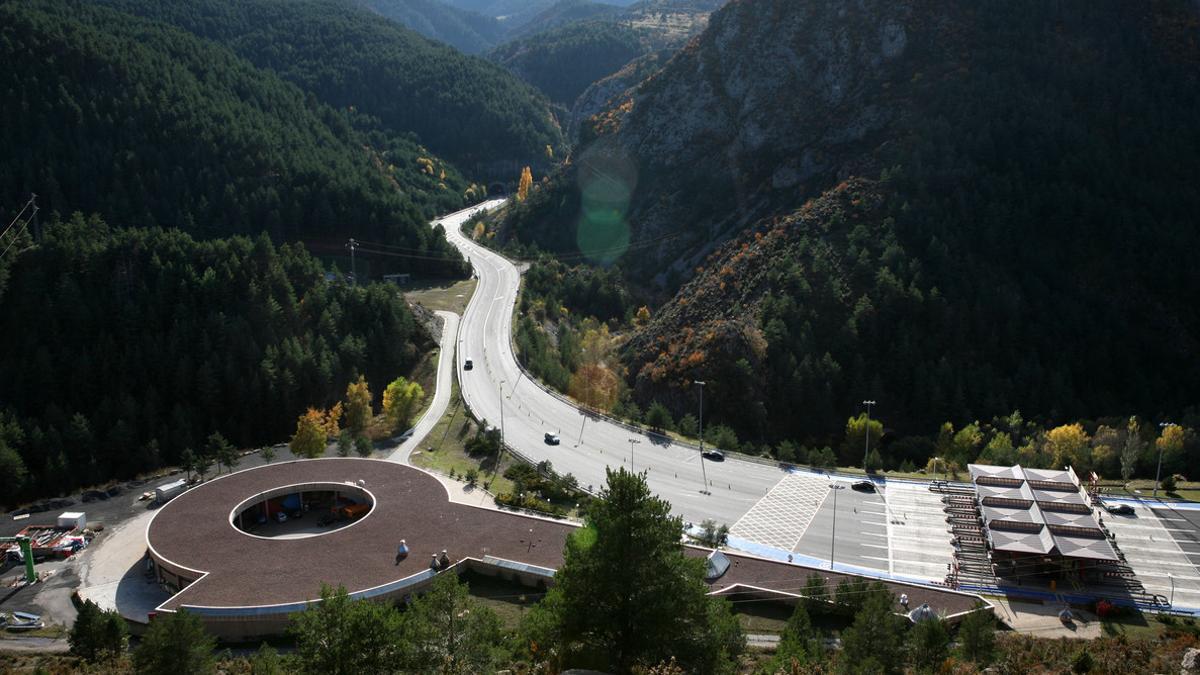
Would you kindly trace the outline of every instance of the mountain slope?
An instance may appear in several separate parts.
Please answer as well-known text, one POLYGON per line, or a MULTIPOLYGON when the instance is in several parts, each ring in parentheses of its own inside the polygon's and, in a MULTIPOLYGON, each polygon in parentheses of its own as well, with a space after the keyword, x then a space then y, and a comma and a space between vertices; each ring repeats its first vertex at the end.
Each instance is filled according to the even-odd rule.
POLYGON ((462 203, 462 178, 447 176, 452 188, 419 171, 415 144, 389 140, 390 148, 370 148, 341 115, 306 98, 301 91, 224 50, 180 31, 103 8, 49 0, 0 4, 0 90, 9 92, 14 105, 4 106, 0 137, 0 201, 19 205, 34 191, 44 212, 95 211, 129 226, 176 226, 201 236, 268 231, 276 240, 338 238, 353 234, 448 253, 445 241, 438 243, 425 225, 426 213, 462 203), (387 171, 381 165, 390 161, 408 165, 403 171, 387 171), (404 180, 408 198, 400 195, 397 180, 404 180))
POLYGON ((530 87, 495 65, 460 53, 368 11, 336 0, 247 0, 233 4, 218 0, 100 0, 105 4, 181 27, 202 37, 225 45, 257 66, 271 70, 337 108, 349 108, 378 118, 385 129, 395 133, 414 132, 425 146, 470 175, 510 179, 524 164, 549 167, 545 146, 560 147, 563 136, 544 99, 530 87))
POLYGON ((517 40, 575 22, 615 18, 623 14, 623 8, 615 5, 587 0, 560 0, 534 16, 522 25, 510 27, 507 36, 509 41, 517 40))
POLYGON ((375 388, 410 370, 433 343, 400 296, 386 284, 352 286, 325 281, 324 266, 298 245, 274 246, 266 236, 197 240, 178 230, 111 228, 99 218, 77 215, 63 223, 49 222, 42 242, 14 265, 10 290, 0 301, 0 424, 18 423, 23 433, 6 439, 20 454, 29 476, 0 475, 0 504, 13 504, 20 499, 63 494, 81 485, 95 485, 178 464, 186 448, 200 455, 210 448, 209 434, 220 432, 239 449, 276 443, 294 430, 297 416, 310 406, 326 407, 342 397, 347 384, 363 373, 375 388))
POLYGON ((645 33, 621 23, 604 21, 579 21, 549 30, 526 39, 509 42, 489 52, 488 57, 539 89, 552 101, 570 107, 579 95, 593 82, 612 73, 649 50, 649 41, 645 33))
POLYGON ((360 5, 382 16, 399 23, 431 39, 446 43, 467 54, 478 54, 502 42, 506 30, 497 19, 457 8, 436 0, 354 0, 360 5))
POLYGON ((634 282, 658 284, 675 295, 626 345, 626 364, 640 404, 660 399, 680 413, 694 406, 691 380, 708 379, 714 417, 754 439, 823 440, 836 436, 863 398, 877 399, 879 415, 899 433, 927 433, 947 418, 966 421, 1012 411, 1050 418, 1178 412, 1198 402, 1200 315, 1193 300, 1200 273, 1187 254, 1199 245, 1200 190, 1193 178, 1200 166, 1198 8, 1192 3, 933 1, 736 0, 714 15, 705 33, 595 122, 570 164, 503 224, 510 236, 608 262, 622 241, 637 245, 637 256, 616 257, 634 282))
POLYGON ((629 81, 632 74, 644 76, 654 71, 649 66, 663 63, 689 39, 705 27, 709 13, 725 0, 643 0, 622 8, 579 0, 564 0, 512 33, 510 41, 490 51, 487 56, 535 86, 555 102, 572 109, 570 127, 577 130, 581 120, 600 111, 612 96, 620 93, 640 80, 629 81))

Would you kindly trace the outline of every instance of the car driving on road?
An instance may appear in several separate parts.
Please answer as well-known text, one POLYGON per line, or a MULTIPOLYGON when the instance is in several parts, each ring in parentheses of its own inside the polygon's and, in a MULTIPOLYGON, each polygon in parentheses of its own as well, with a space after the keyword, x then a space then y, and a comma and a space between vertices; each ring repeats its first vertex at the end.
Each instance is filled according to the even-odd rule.
POLYGON ((876 485, 871 481, 867 480, 859 480, 852 483, 852 489, 865 492, 876 492, 876 485))
POLYGON ((561 441, 558 435, 554 433, 547 432, 544 436, 544 440, 546 444, 551 445, 559 445, 561 441))
POLYGON ((473 370, 473 363, 472 359, 464 359, 463 370, 473 370))
POLYGON ((706 449, 701 453, 703 457, 712 461, 724 461, 725 457, 724 453, 720 450, 716 449, 706 449))
POLYGON ((1134 515, 1134 509, 1131 505, 1123 503, 1105 503, 1104 508, 1109 514, 1124 515, 1134 515))

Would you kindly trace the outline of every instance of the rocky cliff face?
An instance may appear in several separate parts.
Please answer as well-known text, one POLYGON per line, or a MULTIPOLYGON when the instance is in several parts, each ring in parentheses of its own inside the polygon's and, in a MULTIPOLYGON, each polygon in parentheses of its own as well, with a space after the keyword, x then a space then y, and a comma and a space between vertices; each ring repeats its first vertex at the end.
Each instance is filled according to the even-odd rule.
POLYGON ((691 405, 691 379, 720 381, 706 395, 740 413, 727 421, 756 438, 811 438, 837 431, 863 395, 894 401, 885 413, 901 429, 927 432, 942 421, 1026 410, 1049 416, 1115 414, 1182 408, 1190 393, 1170 398, 1200 367, 1189 355, 1200 345, 1200 314, 1181 298, 1200 285, 1200 273, 1177 252, 1200 247, 1194 220, 1200 200, 1192 175, 1200 149, 1198 64, 1200 15, 1192 2, 937 0, 735 0, 711 16, 709 26, 654 75, 617 97, 581 131, 582 142, 567 166, 506 222, 509 233, 549 249, 582 254, 601 264, 618 261, 630 280, 674 295, 627 343, 626 365, 640 404, 658 399, 682 411, 691 405))
MULTIPOLYGON (((877 170, 872 150, 887 139, 908 111, 911 41, 934 38, 928 18, 911 3, 868 0, 835 3, 804 0, 735 0, 713 15, 709 27, 669 61, 665 67, 631 90, 623 89, 646 69, 632 68, 600 82, 582 96, 575 112, 576 123, 604 100, 611 107, 591 120, 574 160, 577 167, 619 165, 632 167, 636 178, 624 216, 638 240, 672 235, 670 245, 639 259, 636 271, 666 283, 668 268, 683 276, 718 243, 766 214, 797 206, 841 177, 877 170)), ((567 190, 576 189, 577 175, 564 182, 567 190)))

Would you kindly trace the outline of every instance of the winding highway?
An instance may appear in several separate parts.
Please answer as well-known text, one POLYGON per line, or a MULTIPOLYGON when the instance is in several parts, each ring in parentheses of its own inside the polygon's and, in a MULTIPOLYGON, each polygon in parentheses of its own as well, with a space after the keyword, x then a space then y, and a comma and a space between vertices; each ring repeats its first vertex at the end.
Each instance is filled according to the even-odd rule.
POLYGON ((574 475, 582 486, 598 490, 605 482, 605 469, 622 467, 646 473, 650 489, 673 505, 674 513, 695 524, 709 518, 731 526, 788 474, 776 467, 730 458, 720 462, 702 461, 697 449, 656 438, 605 419, 586 416, 578 408, 531 381, 516 362, 511 342, 513 310, 518 296, 521 273, 508 259, 471 241, 461 233, 461 225, 478 211, 497 207, 504 201, 494 200, 434 221, 445 227, 447 239, 471 262, 479 283, 461 321, 456 368, 465 402, 477 417, 502 427, 505 443, 533 462, 550 461, 557 473, 574 475), (561 445, 548 445, 543 438, 548 431, 560 435, 561 445), (474 362, 471 370, 463 369, 466 358, 474 362))

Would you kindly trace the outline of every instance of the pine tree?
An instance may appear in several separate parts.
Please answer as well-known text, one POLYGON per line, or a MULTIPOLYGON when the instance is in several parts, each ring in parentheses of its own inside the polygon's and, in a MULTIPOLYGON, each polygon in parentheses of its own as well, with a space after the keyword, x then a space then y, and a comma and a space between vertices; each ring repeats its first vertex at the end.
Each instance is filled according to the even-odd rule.
POLYGON ((133 655, 135 671, 142 675, 200 675, 215 671, 215 658, 213 652, 216 646, 216 639, 206 632, 198 616, 183 610, 174 613, 160 614, 150 623, 150 627, 133 655))

